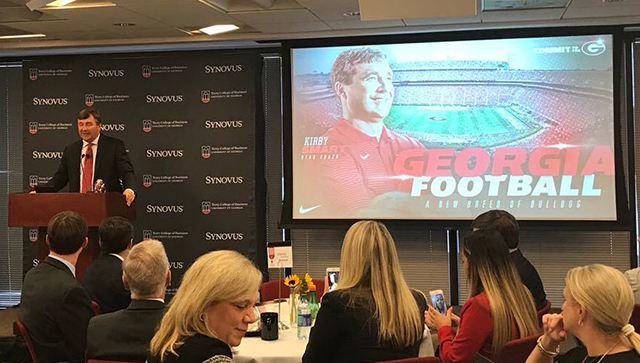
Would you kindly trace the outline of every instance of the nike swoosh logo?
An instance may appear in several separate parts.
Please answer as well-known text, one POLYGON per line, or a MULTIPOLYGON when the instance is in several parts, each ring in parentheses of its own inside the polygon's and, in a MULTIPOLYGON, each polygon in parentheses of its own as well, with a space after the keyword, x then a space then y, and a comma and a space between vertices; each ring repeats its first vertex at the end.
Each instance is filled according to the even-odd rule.
POLYGON ((298 211, 299 211, 300 214, 305 214, 320 207, 321 207, 321 205, 317 205, 309 208, 305 208, 302 206, 300 206, 298 211))
POLYGON ((361 154, 360 156, 362 160, 366 160, 368 159, 370 155, 368 154, 361 154))

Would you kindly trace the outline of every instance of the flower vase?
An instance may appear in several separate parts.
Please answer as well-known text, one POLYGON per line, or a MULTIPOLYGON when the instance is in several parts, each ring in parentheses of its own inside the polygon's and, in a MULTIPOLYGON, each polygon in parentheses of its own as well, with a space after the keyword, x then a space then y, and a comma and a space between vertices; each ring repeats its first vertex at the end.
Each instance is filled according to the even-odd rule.
POLYGON ((290 326, 296 325, 297 323, 297 293, 296 295, 293 291, 290 293, 289 300, 289 305, 290 309, 289 320, 290 326))

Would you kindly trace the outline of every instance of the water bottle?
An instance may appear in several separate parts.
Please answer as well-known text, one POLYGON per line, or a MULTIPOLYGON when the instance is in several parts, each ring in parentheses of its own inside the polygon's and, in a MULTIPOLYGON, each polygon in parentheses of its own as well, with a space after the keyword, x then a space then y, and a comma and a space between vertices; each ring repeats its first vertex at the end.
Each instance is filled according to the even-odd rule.
POLYGON ((307 300, 306 294, 302 294, 300 303, 297 308, 297 335, 298 339, 304 340, 308 340, 311 328, 311 312, 309 304, 307 300))

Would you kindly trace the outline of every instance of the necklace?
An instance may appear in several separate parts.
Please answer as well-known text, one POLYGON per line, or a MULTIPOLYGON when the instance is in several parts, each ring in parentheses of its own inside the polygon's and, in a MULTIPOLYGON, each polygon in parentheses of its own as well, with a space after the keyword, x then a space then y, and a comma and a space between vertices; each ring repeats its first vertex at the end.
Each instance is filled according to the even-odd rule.
MULTIPOLYGON (((600 363, 604 358, 606 356, 620 343, 618 342, 612 346, 608 351, 604 353, 596 363, 600 363)), ((589 357, 588 352, 587 354, 581 363, 585 363, 585 362, 589 357)))

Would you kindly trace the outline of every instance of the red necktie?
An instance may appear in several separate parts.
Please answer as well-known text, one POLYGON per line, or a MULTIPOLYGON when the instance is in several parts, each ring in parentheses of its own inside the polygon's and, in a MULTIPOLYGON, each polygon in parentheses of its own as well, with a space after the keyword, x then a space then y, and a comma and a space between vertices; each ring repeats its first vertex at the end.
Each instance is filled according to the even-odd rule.
POLYGON ((83 175, 82 180, 81 193, 92 192, 93 174, 92 142, 87 147, 86 153, 84 154, 83 167, 83 175))

